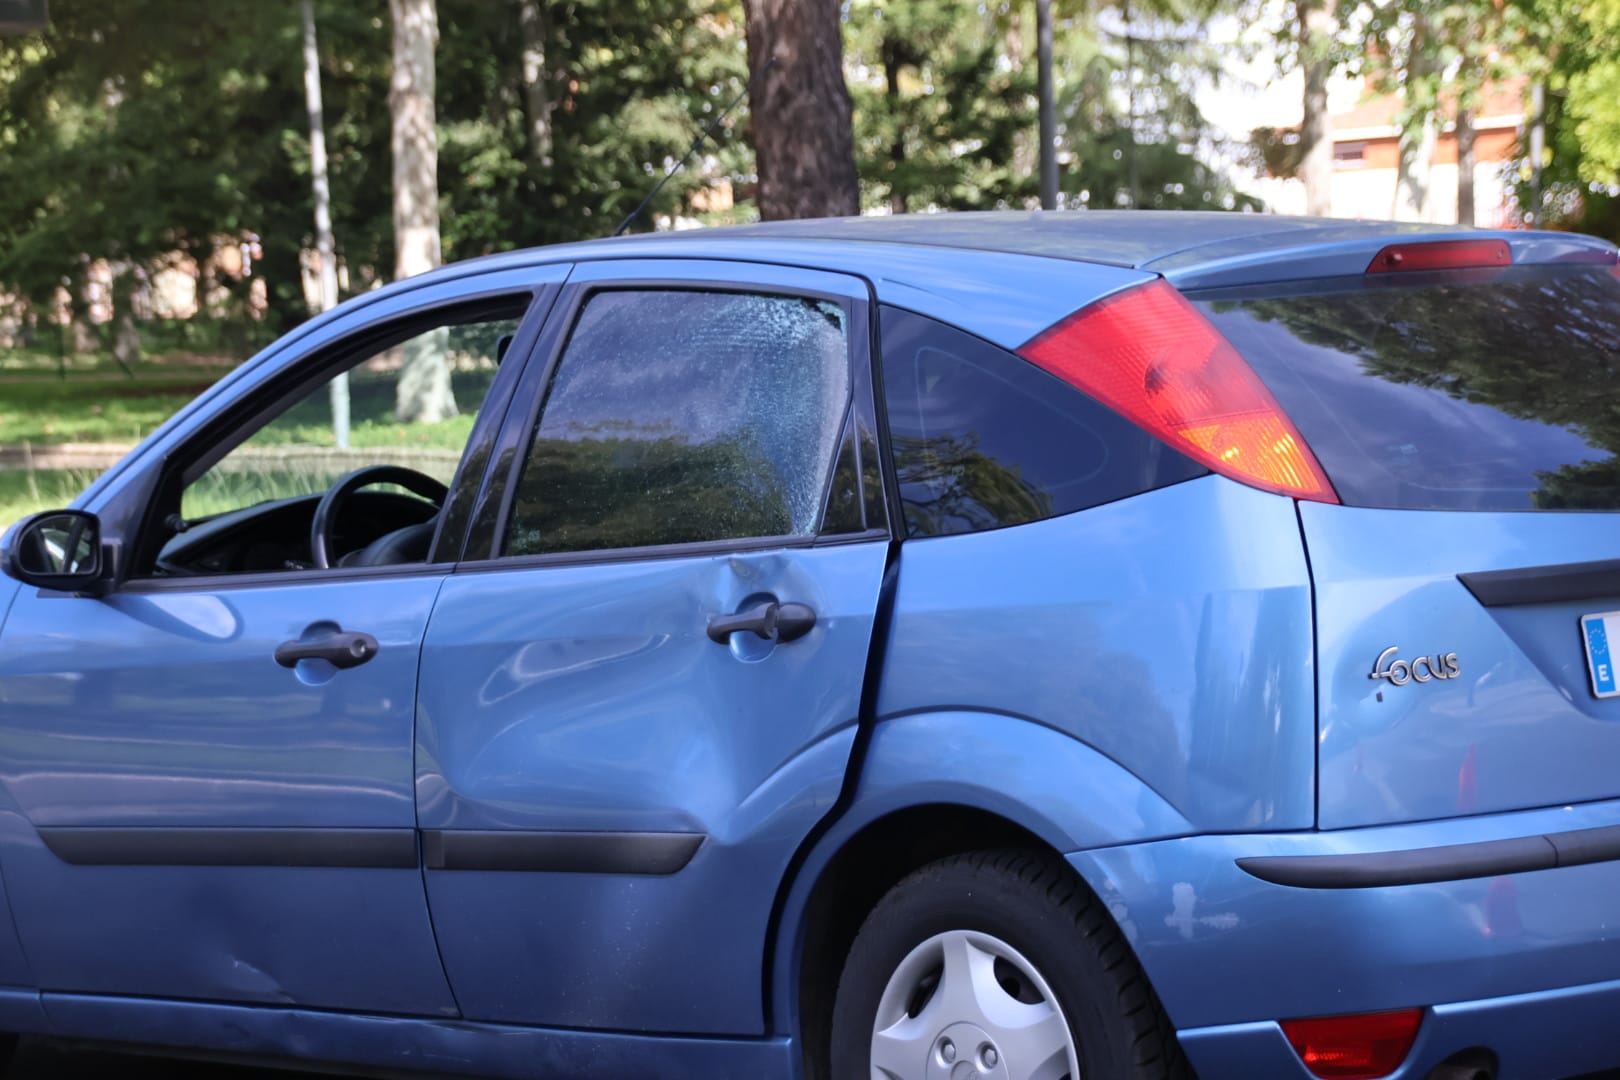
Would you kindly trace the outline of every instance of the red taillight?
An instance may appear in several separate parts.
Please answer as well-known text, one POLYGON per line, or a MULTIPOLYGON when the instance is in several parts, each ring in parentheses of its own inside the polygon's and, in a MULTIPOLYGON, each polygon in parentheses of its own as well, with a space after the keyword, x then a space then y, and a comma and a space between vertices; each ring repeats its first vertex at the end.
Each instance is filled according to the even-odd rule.
POLYGON ((1468 240, 1400 243, 1388 246, 1379 251, 1367 268, 1366 273, 1413 272, 1462 269, 1498 268, 1509 266, 1512 261, 1511 249, 1505 240, 1468 240))
POLYGON ((1085 308, 1028 342, 1019 351, 1020 355, 1110 407, 1187 456, 1224 475, 1261 488, 1309 500, 1337 503, 1337 495, 1302 437, 1253 370, 1208 320, 1168 283, 1158 279, 1085 308))
POLYGON ((1281 1021, 1281 1026, 1288 1041, 1312 1074, 1325 1080, 1376 1080, 1397 1070, 1410 1052, 1423 1018, 1423 1009, 1414 1008, 1399 1011, 1281 1021))

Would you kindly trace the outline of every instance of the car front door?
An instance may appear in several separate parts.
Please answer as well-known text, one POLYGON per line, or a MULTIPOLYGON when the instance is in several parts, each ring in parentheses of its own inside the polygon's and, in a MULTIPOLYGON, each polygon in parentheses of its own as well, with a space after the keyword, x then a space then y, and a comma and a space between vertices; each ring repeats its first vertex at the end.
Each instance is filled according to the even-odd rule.
POLYGON ((872 409, 867 285, 832 273, 697 261, 623 261, 578 266, 547 327, 501 438, 512 469, 494 474, 465 561, 444 585, 427 632, 420 689, 418 797, 430 907, 449 978, 468 1018, 616 1030, 758 1034, 763 1029, 762 966, 771 906, 794 853, 839 794, 849 760, 889 541, 872 409))
MULTIPOLYGON (((421 880, 413 791, 413 727, 420 646, 434 601, 452 562, 427 551, 322 570, 309 566, 313 505, 333 475, 382 460, 453 480, 467 432, 393 420, 397 357, 428 348, 446 349, 466 411, 479 404, 473 393, 494 385, 472 429, 473 452, 497 432, 510 392, 497 369, 501 336, 517 328, 517 348, 525 354, 555 288, 507 283, 508 293, 478 300, 473 311, 450 303, 469 289, 442 284, 371 305, 275 362, 273 373, 244 372, 234 393, 219 393, 194 423, 153 445, 90 500, 109 538, 132 563, 128 580, 100 599, 21 588, 0 637, 0 847, 15 918, 43 990, 439 1015, 457 1011, 435 949, 421 880), (347 377, 353 446, 333 447, 328 385, 337 372, 366 357, 347 377), (353 639, 364 643, 346 656, 319 650, 353 639), (143 492, 141 506, 118 510, 131 491, 143 492)), ((332 532, 342 547, 432 512, 410 496, 384 493, 356 498, 332 532)), ((479 457, 451 487, 476 486, 484 458, 479 457)))

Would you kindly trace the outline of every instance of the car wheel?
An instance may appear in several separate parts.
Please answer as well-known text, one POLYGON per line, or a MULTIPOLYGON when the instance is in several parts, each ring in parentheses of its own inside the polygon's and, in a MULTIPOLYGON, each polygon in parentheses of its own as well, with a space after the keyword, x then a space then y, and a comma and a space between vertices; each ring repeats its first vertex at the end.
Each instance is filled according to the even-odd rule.
POLYGON ((1192 1076, 1162 1008, 1109 915, 1066 866, 1031 852, 999 851, 952 856, 921 868, 896 885, 871 912, 852 945, 835 995, 830 1074, 839 1080, 1122 1080, 1185 1080, 1192 1076))

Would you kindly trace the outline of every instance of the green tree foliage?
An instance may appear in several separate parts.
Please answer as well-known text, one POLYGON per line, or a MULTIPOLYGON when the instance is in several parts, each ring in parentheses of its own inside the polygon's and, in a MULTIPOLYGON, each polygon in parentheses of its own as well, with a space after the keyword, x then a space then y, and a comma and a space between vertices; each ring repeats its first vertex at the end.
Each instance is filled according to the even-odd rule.
POLYGON ((1593 0, 1579 7, 1572 22, 1578 33, 1578 47, 1570 49, 1565 64, 1567 92, 1567 114, 1582 152, 1577 172, 1585 181, 1607 185, 1620 184, 1620 0, 1593 0))
POLYGON ((249 230, 301 239, 308 227, 281 218, 288 211, 307 219, 307 202, 286 198, 297 182, 294 167, 280 142, 284 132, 303 118, 297 82, 295 7, 275 26, 270 5, 210 5, 190 0, 128 0, 118 5, 58 3, 49 32, 0 44, 0 222, 0 281, 36 300, 47 300, 58 284, 80 285, 90 256, 145 264, 170 250, 206 255, 215 237, 249 230), (253 60, 253 52, 286 54, 288 77, 275 84, 253 60))
POLYGON ((1034 65, 1008 62, 1008 29, 996 11, 976 9, 946 0, 853 0, 847 25, 846 55, 856 78, 852 80, 857 112, 857 152, 867 202, 885 205, 895 212, 928 209, 986 209, 1021 204, 1036 194, 1031 133, 1036 121, 1034 65))
POLYGON ((1546 153, 1539 163, 1531 162, 1526 151, 1520 188, 1521 202, 1550 226, 1572 228, 1620 240, 1620 58, 1620 4, 1613 0, 1596 0, 1576 6, 1549 0, 1514 0, 1510 7, 1534 32, 1532 54, 1541 57, 1540 75, 1546 85, 1546 153))
MULTIPOLYGON (((204 259, 221 239, 256 234, 263 243, 272 312, 283 326, 306 316, 298 260, 313 245, 298 7, 290 4, 221 4, 196 0, 58 0, 46 33, 0 41, 0 257, 0 287, 44 304, 62 283, 78 297, 89 258, 110 258, 146 268, 174 251, 204 259)), ((741 23, 729 7, 702 0, 587 0, 549 6, 544 30, 555 148, 549 169, 529 161, 518 0, 441 0, 438 96, 442 225, 446 258, 606 234, 635 206, 708 118, 742 87, 741 23)), ((335 219, 352 290, 364 288, 393 267, 388 96, 390 29, 384 0, 317 0, 335 219)), ((653 212, 675 213, 710 171, 702 160, 694 171, 669 186, 653 212)), ((742 172, 734 149, 713 155, 715 170, 742 172)))
POLYGON ((1226 147, 1211 131, 1195 101, 1194 86, 1220 78, 1221 56, 1203 35, 1215 5, 1207 0, 1151 0, 1101 9, 1074 7, 1060 14, 1059 95, 1060 183, 1066 205, 1108 209, 1130 207, 1154 209, 1259 209, 1258 201, 1237 192, 1227 178, 1207 163, 1226 147))
MULTIPOLYGON (((1012 2, 970 7, 944 0, 851 0, 846 47, 856 101, 856 135, 865 202, 894 210, 987 209, 1031 205, 1037 196, 1037 113, 1033 8, 1012 2)), ((1202 39, 1202 27, 1213 6, 1200 0, 1149 0, 1131 11, 1130 4, 1092 5, 1061 1, 1055 4, 1061 189, 1066 206, 1215 209, 1252 205, 1206 164, 1214 141, 1193 97, 1194 80, 1212 77, 1218 58, 1202 39)))
MULTIPOLYGON (((268 284, 271 328, 282 329, 308 315, 301 270, 313 248, 309 142, 298 4, 224 4, 209 0, 55 0, 49 30, 0 43, 0 294, 19 294, 44 312, 64 284, 77 304, 90 263, 105 258, 139 278, 176 252, 204 261, 220 245, 256 236, 263 249, 253 273, 268 284)), ((438 0, 437 113, 442 244, 445 259, 610 234, 745 84, 747 68, 741 0, 438 0)), ((845 65, 856 100, 855 134, 864 205, 913 210, 1033 205, 1036 161, 1032 10, 1010 0, 975 6, 940 0, 851 0, 844 6, 845 65)), ((1205 164, 1211 143, 1189 87, 1214 67, 1197 27, 1216 0, 1141 0, 1128 23, 1116 8, 1059 0, 1057 36, 1062 185, 1067 206, 1238 206, 1242 203, 1205 164)), ((389 137, 390 14, 387 0, 315 0, 335 231, 351 294, 392 276, 395 263, 389 137)), ((750 218, 754 167, 745 108, 730 118, 635 226, 685 214, 718 221, 750 218), (738 205, 708 197, 719 181, 729 181, 738 205)), ((220 279, 242 299, 252 282, 220 279)))
MULTIPOLYGON (((747 74, 739 10, 702 0, 589 0, 567 4, 546 3, 544 78, 551 108, 551 168, 539 171, 530 163, 522 61, 524 48, 516 0, 440 0, 439 117, 443 133, 439 179, 446 203, 443 224, 446 259, 458 259, 519 246, 574 240, 608 234, 635 208, 708 122, 741 90, 747 74)), ((701 153, 695 169, 678 175, 637 228, 651 228, 653 215, 683 211, 688 196, 712 176, 742 176, 748 159, 733 137, 734 118, 701 153)))

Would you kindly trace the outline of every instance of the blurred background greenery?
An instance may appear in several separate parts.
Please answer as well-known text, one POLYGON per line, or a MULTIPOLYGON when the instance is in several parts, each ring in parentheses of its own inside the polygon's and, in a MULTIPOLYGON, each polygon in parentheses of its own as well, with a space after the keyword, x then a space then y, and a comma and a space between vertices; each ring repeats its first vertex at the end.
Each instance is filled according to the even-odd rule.
MULTIPOLYGON (((53 0, 47 29, 0 40, 0 521, 69 499, 100 466, 93 454, 65 469, 18 465, 63 444, 96 444, 113 456, 246 356, 322 307, 320 269, 334 269, 340 297, 416 271, 401 254, 399 117, 405 95, 391 86, 412 17, 429 17, 430 78, 407 91, 425 96, 436 139, 422 176, 445 260, 610 234, 741 91, 762 60, 747 31, 772 42, 791 93, 803 36, 828 33, 843 76, 797 117, 848 129, 853 190, 829 203, 876 213, 1040 206, 1036 11, 1050 8, 1058 203, 1065 207, 1273 210, 1232 169, 1297 181, 1324 207, 1323 79, 1348 75, 1393 101, 1403 181, 1420 186, 1440 136, 1458 139, 1492 86, 1520 87, 1525 112, 1502 168, 1520 222, 1620 235, 1620 0, 1068 0, 982 3, 924 0, 308 0, 309 31, 319 30, 314 67, 306 70, 301 5, 182 0, 53 0), (1205 119, 1207 92, 1261 59, 1261 80, 1306 74, 1302 124, 1230 133, 1205 119), (329 175, 330 262, 311 209, 329 175), (306 74, 323 97, 322 125, 312 125, 306 74)), ((757 79, 753 99, 724 120, 633 226, 637 229, 694 227, 776 216, 754 148, 783 91, 757 79)), ((355 446, 401 440, 458 448, 466 416, 424 435, 405 435, 385 387, 356 388, 355 446)), ((446 371, 444 388, 475 404, 478 391, 446 371)), ((809 153, 818 133, 794 130, 809 153)))

